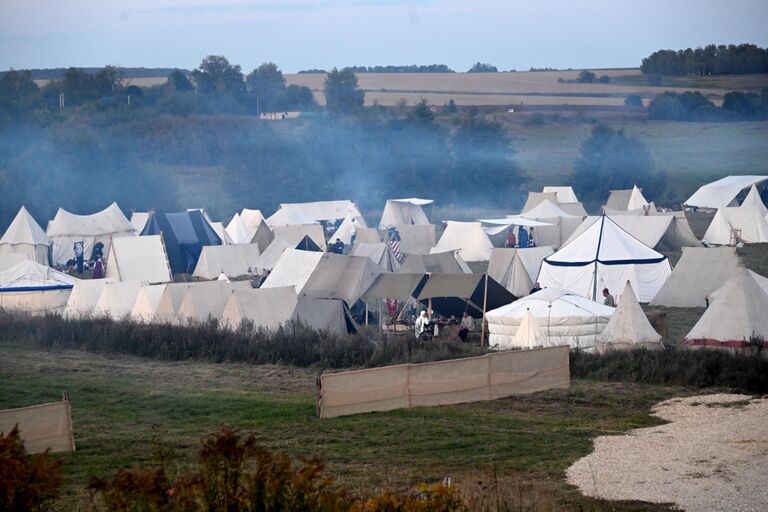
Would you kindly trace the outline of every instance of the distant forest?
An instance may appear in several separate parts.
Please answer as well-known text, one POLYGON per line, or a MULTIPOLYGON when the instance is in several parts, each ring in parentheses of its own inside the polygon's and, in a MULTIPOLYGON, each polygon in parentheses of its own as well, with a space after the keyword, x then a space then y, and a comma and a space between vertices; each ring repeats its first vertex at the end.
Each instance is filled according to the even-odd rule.
MULTIPOLYGON (((135 78, 143 78, 166 77, 175 71, 179 71, 184 74, 189 74, 190 70, 171 68, 156 68, 134 67, 119 67, 118 69, 122 78, 128 79, 135 78)), ((45 69, 29 69, 27 70, 33 80, 61 80, 69 68, 47 68, 45 69)), ((92 75, 95 75, 103 70, 103 68, 90 67, 78 68, 82 72, 92 75)), ((11 71, 0 71, 0 78, 1 78, 11 71)))
POLYGON ((659 50, 642 60, 641 72, 650 75, 654 74, 663 75, 695 75, 702 76, 711 75, 756 74, 768 73, 768 49, 751 44, 729 45, 717 45, 711 44, 702 48, 679 50, 659 50))

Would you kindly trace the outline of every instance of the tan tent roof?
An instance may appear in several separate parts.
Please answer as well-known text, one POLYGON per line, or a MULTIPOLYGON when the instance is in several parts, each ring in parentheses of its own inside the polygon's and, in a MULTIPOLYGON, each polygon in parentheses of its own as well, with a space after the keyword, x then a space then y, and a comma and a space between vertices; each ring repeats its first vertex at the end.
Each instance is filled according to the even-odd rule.
POLYGON ((235 282, 213 281, 206 282, 190 283, 183 300, 178 310, 178 320, 182 323, 189 321, 203 322, 210 318, 217 319, 221 317, 230 295, 236 290, 248 290, 252 288, 248 281, 235 282))
POLYGON ((724 284, 733 275, 740 265, 739 259, 736 253, 736 249, 731 247, 711 248, 695 247, 683 247, 682 255, 670 276, 649 304, 654 305, 681 307, 704 307, 706 303, 706 297, 724 284))
POLYGON ((161 235, 152 235, 136 237, 119 237, 114 239, 109 250, 105 276, 116 281, 133 281, 152 284, 171 282, 172 278, 170 267, 161 235))
POLYGON ((406 273, 390 274, 385 273, 379 275, 363 296, 363 300, 370 301, 380 299, 391 299, 404 301, 410 299, 419 284, 425 277, 425 273, 414 273, 410 274, 406 273))
POLYGON ((528 295, 536 280, 543 259, 554 253, 553 247, 548 246, 535 247, 522 249, 512 248, 496 248, 492 249, 488 270, 489 275, 517 297, 522 297, 528 295))
POLYGON ((222 314, 222 323, 232 328, 236 328, 245 320, 253 322, 254 326, 271 330, 275 330, 291 319, 297 304, 297 294, 292 286, 283 287, 235 290, 230 295, 227 301, 222 314))
POLYGON ((260 255, 258 246, 254 244, 236 244, 232 245, 204 246, 194 272, 193 276, 205 279, 216 279, 222 272, 231 278, 252 274, 256 274, 256 265, 260 255))
POLYGON ((463 260, 456 250, 426 255, 414 254, 406 254, 403 262, 397 272, 400 273, 417 273, 421 274, 425 273, 472 274, 471 270, 463 260))
POLYGON ((295 247, 303 240, 305 236, 309 236, 323 251, 327 250, 324 231, 322 224, 299 224, 293 225, 273 226, 273 230, 275 239, 283 239, 290 246, 295 247))
POLYGON ((434 253, 439 253, 454 250, 458 250, 460 255, 464 261, 470 262, 479 261, 488 261, 490 258, 490 252, 493 246, 487 234, 483 228, 481 222, 468 222, 448 221, 447 226, 436 246, 429 252, 434 253))
POLYGON ((642 309, 629 282, 627 282, 618 304, 607 325, 599 337, 596 349, 602 351, 613 349, 630 349, 638 347, 653 348, 662 348, 661 337, 653 328, 642 309))
POLYGON ((342 299, 350 306, 356 302, 371 285, 377 276, 383 271, 367 257, 350 256, 326 253, 322 257, 301 291, 300 296, 313 298, 342 299))
POLYGON ((97 315, 104 314, 116 320, 127 318, 131 313, 135 304, 141 285, 141 283, 133 281, 125 282, 109 282, 105 283, 94 309, 97 315))
POLYGON ((399 243, 401 252, 405 254, 429 254, 431 250, 436 244, 436 236, 435 225, 431 224, 425 225, 399 225, 395 226, 399 234, 401 239, 399 243))

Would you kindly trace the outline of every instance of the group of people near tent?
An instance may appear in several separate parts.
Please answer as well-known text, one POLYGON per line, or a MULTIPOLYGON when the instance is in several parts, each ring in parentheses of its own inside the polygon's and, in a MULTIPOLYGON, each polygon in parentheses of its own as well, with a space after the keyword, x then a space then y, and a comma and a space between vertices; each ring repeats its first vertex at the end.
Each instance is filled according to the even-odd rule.
POLYGON ((256 209, 242 209, 227 223, 213 221, 204 208, 164 213, 134 212, 129 220, 116 203, 95 214, 79 215, 60 209, 44 231, 23 206, 0 240, 0 307, 57 312, 68 315, 104 315, 114 319, 182 324, 211 318, 233 328, 245 320, 270 330, 295 319, 319 328, 351 333, 361 325, 374 325, 389 333, 407 332, 421 339, 443 331, 463 341, 487 338, 490 345, 500 349, 569 344, 572 348, 598 351, 639 346, 661 348, 661 337, 652 327, 639 304, 708 308, 684 340, 686 346, 742 347, 768 335, 763 305, 768 304, 768 279, 744 268, 733 246, 768 240, 767 211, 758 188, 768 177, 725 179, 711 191, 697 192, 689 201, 691 209, 716 208, 716 214, 702 242, 696 238, 683 211, 664 211, 645 199, 640 188, 612 191, 601 215, 589 216, 570 187, 550 187, 530 193, 522 211, 501 218, 443 222, 438 228, 423 209, 433 201, 414 198, 387 200, 377 227, 371 229, 356 204, 347 200, 284 204, 268 218, 256 209), (66 268, 76 258, 94 261, 93 280, 66 268), (683 251, 674 270, 666 252, 683 251), (474 274, 470 266, 487 266, 487 272, 474 274), (734 321, 717 321, 722 314, 734 321))

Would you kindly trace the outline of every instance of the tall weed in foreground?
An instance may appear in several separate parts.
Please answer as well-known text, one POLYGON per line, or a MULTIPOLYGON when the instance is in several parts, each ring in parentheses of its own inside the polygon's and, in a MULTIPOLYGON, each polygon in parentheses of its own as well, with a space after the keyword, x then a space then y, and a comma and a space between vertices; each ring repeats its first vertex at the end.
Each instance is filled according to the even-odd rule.
POLYGON ((768 393, 768 359, 757 350, 737 352, 713 349, 676 349, 669 348, 662 350, 637 349, 629 351, 614 351, 601 354, 592 354, 581 351, 571 351, 570 361, 572 377, 607 381, 673 385, 678 385, 696 388, 721 387, 749 393, 768 393))
POLYGON ((47 452, 31 455, 27 453, 17 427, 14 427, 9 433, 0 433, 0 511, 27 511, 44 510, 47 505, 58 496, 62 479, 61 462, 55 459, 47 452))

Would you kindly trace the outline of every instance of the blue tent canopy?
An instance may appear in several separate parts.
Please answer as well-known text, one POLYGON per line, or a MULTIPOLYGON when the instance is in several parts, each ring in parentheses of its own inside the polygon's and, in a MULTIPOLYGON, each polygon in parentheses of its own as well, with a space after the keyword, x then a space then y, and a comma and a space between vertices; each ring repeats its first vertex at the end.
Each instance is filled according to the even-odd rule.
POLYGON ((222 241, 199 210, 185 212, 152 215, 141 234, 141 236, 162 234, 170 265, 173 273, 193 273, 203 246, 221 245, 222 241))

